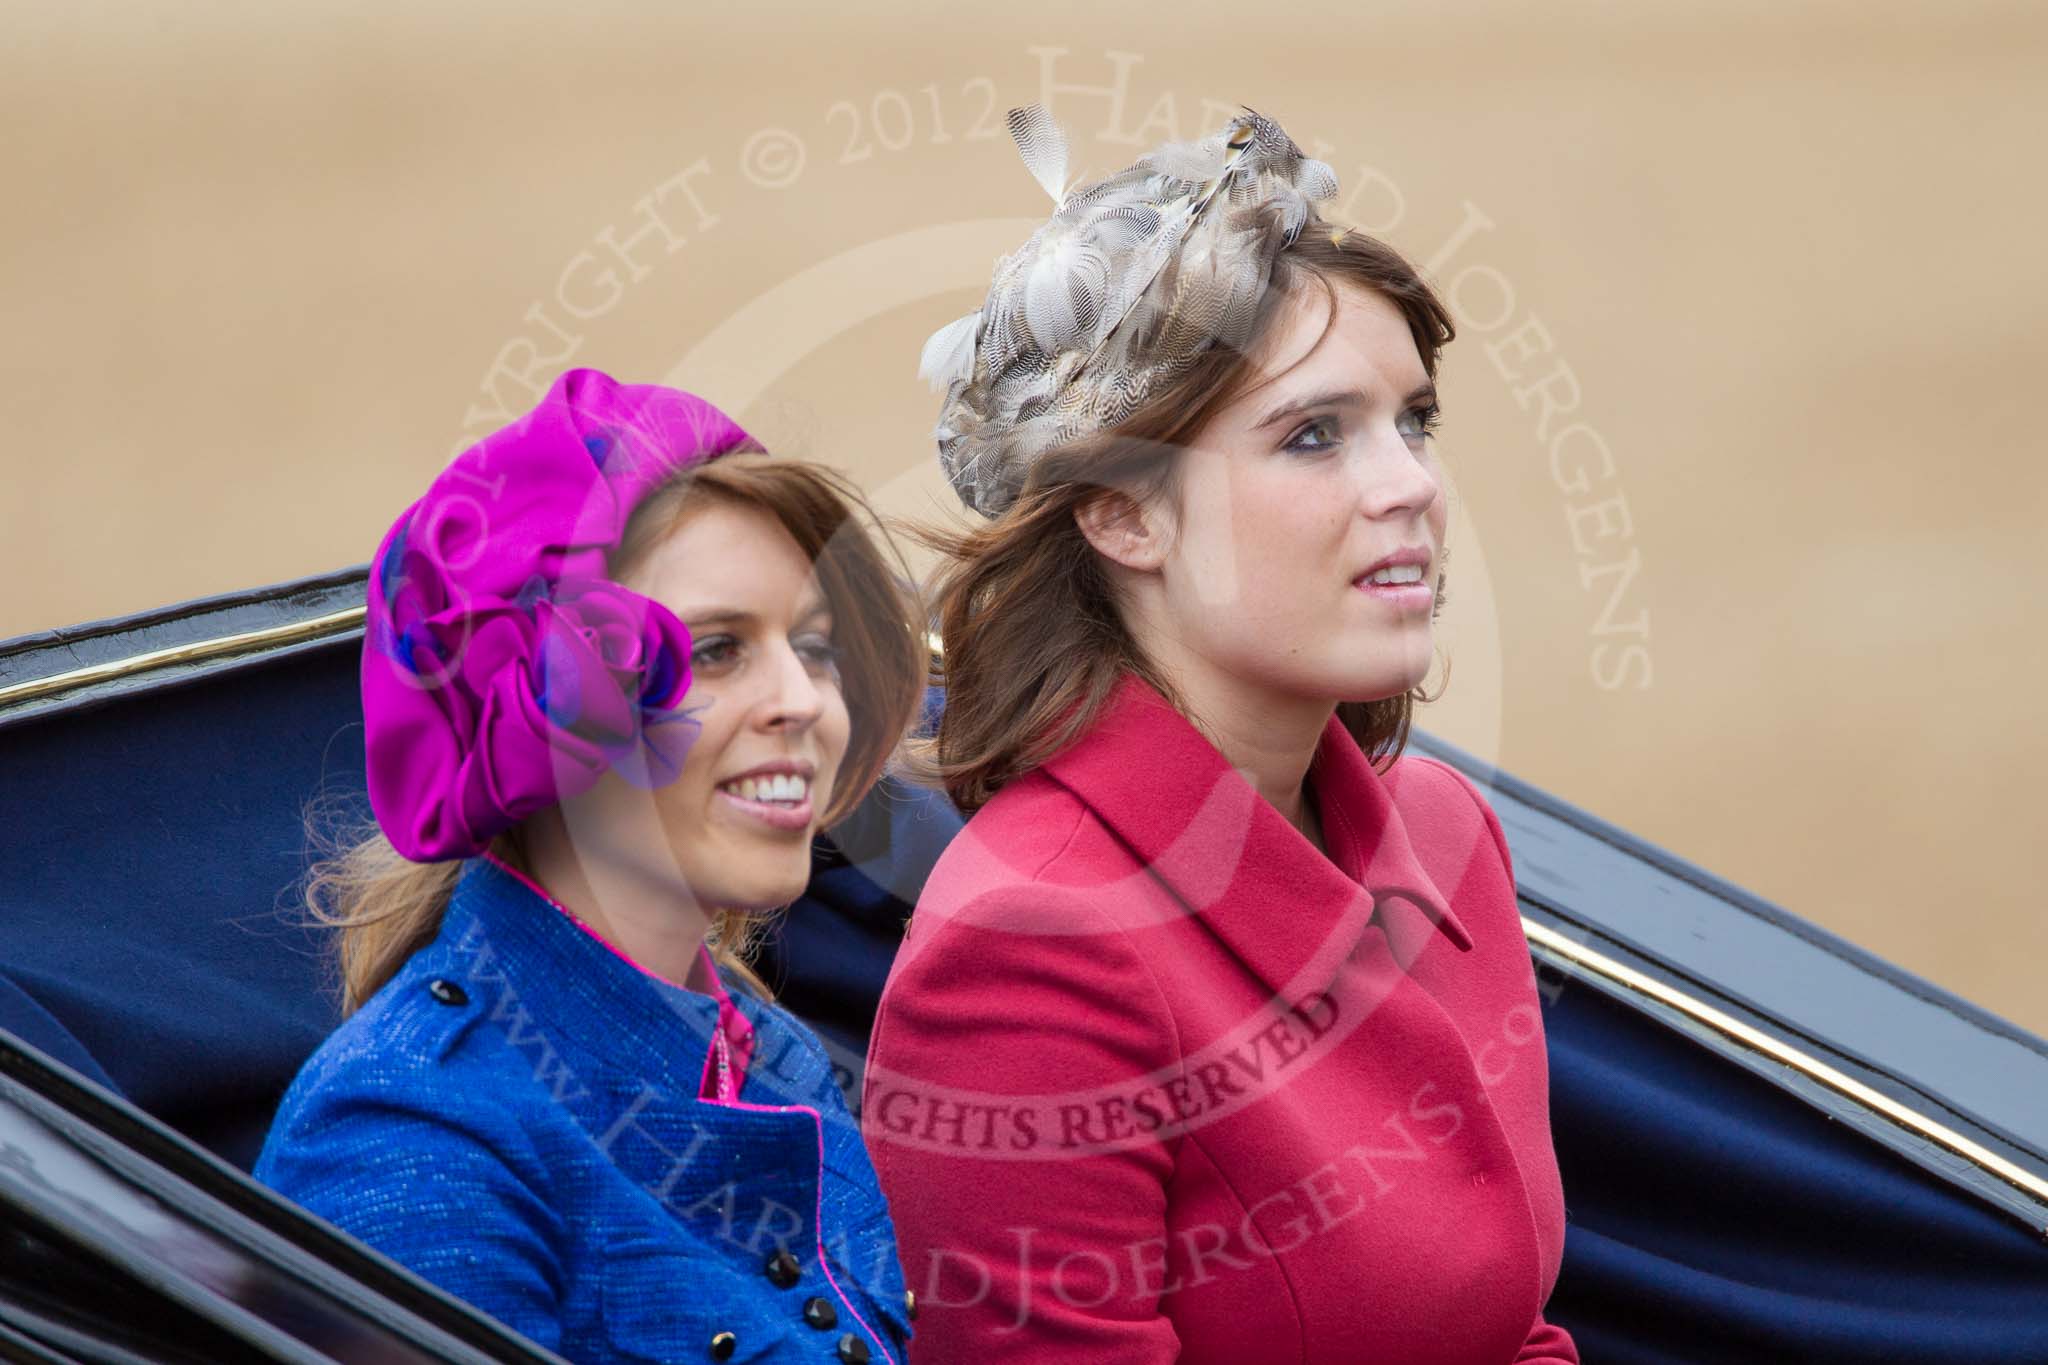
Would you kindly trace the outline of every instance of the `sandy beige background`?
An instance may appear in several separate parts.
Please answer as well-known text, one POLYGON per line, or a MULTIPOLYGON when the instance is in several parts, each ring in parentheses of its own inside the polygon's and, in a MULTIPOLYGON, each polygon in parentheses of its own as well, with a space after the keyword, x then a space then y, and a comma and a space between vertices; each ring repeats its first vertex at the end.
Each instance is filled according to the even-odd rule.
POLYGON ((777 446, 850 466, 897 513, 948 507, 926 440, 935 402, 913 375, 922 338, 977 303, 990 263, 1050 208, 997 130, 1003 109, 1049 92, 1091 174, 1116 168, 1158 138, 1207 132, 1236 101, 1268 111, 1339 170, 1347 215, 1428 262, 1465 321, 1447 360, 1444 449, 1458 484, 1450 693, 1425 725, 2036 1030, 2047 1030, 2037 696, 2048 475, 2033 409, 2048 362, 2041 175, 2048 13, 2036 5, 1442 3, 916 6, 618 4, 417 6, 359 1, 230 7, 69 5, 11 12, 0 68, 5 476, 3 636, 357 563, 454 448, 522 409, 566 363, 700 388, 777 446))

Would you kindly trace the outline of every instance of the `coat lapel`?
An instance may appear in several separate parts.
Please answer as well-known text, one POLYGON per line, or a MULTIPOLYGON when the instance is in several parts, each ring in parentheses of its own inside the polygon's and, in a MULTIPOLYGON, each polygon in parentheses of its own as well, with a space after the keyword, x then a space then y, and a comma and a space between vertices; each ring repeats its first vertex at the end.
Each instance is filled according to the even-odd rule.
POLYGON ((1147 873, 1159 880, 1277 996, 1293 1000, 1325 988, 1366 936, 1377 930, 1404 971, 1439 931, 1462 951, 1472 941, 1417 859, 1389 791, 1334 715, 1324 733, 1310 771, 1330 857, 1322 856, 1182 715, 1136 675, 1126 675, 1096 726, 1042 769, 1081 801, 1130 849, 1147 873))

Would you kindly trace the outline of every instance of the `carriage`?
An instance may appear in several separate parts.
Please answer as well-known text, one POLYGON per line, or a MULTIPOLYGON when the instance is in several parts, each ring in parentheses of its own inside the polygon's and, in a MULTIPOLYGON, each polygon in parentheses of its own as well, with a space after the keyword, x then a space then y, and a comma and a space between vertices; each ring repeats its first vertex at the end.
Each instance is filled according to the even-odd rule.
MULTIPOLYGON (((250 1180, 247 1174, 282 1088, 337 1019, 319 937, 295 908, 308 802, 363 802, 358 668, 366 572, 360 568, 0 643, 0 1292, 0 1360, 37 1362, 544 1361, 552 1356, 250 1180)), ((2048 1043, 1773 905, 1418 730, 1411 742, 1485 784, 1508 835, 1545 1015, 1554 1127, 1569 1215, 1565 1264, 1547 1315, 1572 1331, 1587 1362, 2048 1362, 2048 1043)), ((763 969, 784 1002, 851 1057, 864 1051, 868 1020, 923 875, 961 822, 941 798, 891 781, 814 848, 812 883, 766 947, 763 969)))

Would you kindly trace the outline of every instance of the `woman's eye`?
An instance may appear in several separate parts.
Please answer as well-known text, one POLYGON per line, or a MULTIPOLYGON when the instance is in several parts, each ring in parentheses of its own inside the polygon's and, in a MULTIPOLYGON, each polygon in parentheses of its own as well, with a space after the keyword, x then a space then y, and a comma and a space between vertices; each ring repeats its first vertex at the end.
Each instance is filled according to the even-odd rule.
POLYGON ((1412 409, 1402 415, 1398 429, 1406 440, 1425 440, 1434 432, 1441 420, 1440 408, 1433 404, 1424 407, 1412 409))
POLYGON ((1330 449, 1341 443, 1342 435, 1341 421, 1332 415, 1315 419, 1305 424, 1292 435, 1283 447, 1288 450, 1302 452, 1317 452, 1330 449))
POLYGON ((732 636, 711 636, 693 644, 691 659, 693 667, 714 667, 734 661, 738 653, 738 643, 732 636))
POLYGON ((828 637, 809 636, 796 643, 797 651, 807 662, 820 669, 833 669, 839 664, 840 651, 828 637))

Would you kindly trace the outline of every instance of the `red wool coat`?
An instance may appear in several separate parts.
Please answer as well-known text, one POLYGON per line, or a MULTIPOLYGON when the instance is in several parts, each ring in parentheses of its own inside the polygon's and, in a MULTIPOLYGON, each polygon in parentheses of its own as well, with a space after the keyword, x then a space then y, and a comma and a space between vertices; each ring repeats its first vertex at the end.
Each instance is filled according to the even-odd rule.
POLYGON ((1011 1362, 1479 1365, 1578 1361, 1572 1341, 1540 1313, 1559 1271, 1566 1216, 1548 1124, 1547 1071, 1536 988, 1499 821, 1473 785, 1438 761, 1407 755, 1380 776, 1333 718, 1309 774, 1330 856, 1319 853, 1151 688, 1129 677, 1102 721, 1069 750, 1000 792, 948 847, 925 888, 880 1004, 865 1080, 862 1125, 896 1223, 905 1275, 920 1299, 913 1365, 1011 1362))

